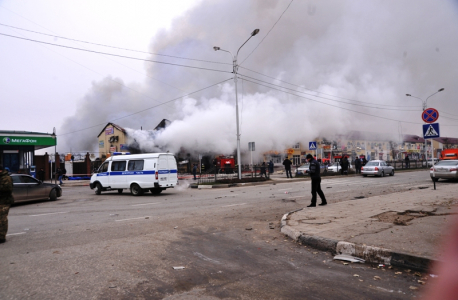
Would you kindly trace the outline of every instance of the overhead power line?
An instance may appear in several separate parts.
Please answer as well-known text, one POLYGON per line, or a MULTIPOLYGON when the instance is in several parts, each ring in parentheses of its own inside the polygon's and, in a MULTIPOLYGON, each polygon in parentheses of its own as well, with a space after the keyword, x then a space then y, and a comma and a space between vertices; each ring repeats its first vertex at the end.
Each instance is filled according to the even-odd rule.
MULTIPOLYGON (((373 117, 392 121, 413 124, 424 124, 422 123, 413 122, 407 121, 394 119, 372 114, 359 111, 347 108, 320 101, 306 97, 298 95, 294 93, 275 88, 272 87, 261 83, 242 78, 243 80, 259 85, 267 87, 271 89, 277 90, 288 94, 311 101, 337 108, 348 111, 355 112, 359 114, 365 115, 373 117)), ((445 124, 441 126, 457 126, 458 128, 458 125, 445 125, 445 124)))
MULTIPOLYGON (((321 94, 333 97, 340 99, 367 104, 372 104, 382 106, 394 106, 392 105, 380 104, 367 102, 341 97, 326 93, 306 88, 306 87, 285 81, 279 79, 253 70, 240 66, 240 68, 241 68, 254 73, 283 83, 293 86, 320 94, 321 94)), ((400 107, 408 107, 412 108, 418 106, 397 106, 400 107)))
POLYGON ((183 57, 156 53, 138 50, 125 48, 97 43, 85 41, 66 37, 39 32, 22 28, 0 23, 0 26, 2 26, 16 29, 24 31, 42 35, 51 37, 56 38, 88 44, 93 45, 110 48, 128 51, 133 52, 148 54, 167 57, 188 60, 203 62, 216 64, 229 65, 233 65, 229 63, 218 62, 198 59, 191 58, 187 58, 183 57))
POLYGON ((244 63, 243 62, 247 60, 251 55, 260 45, 269 34, 276 25, 280 20, 286 11, 287 11, 294 0, 291 0, 291 1, 286 8, 282 13, 278 19, 273 25, 267 33, 258 44, 250 53, 240 64, 240 65, 244 63))
MULTIPOLYGON (((205 90, 225 82, 233 80, 232 76, 231 78, 222 81, 206 87, 187 94, 175 98, 161 103, 157 105, 152 106, 130 114, 110 120, 109 122, 113 122, 122 119, 141 113, 146 111, 175 101, 191 95, 205 90)), ((106 121, 105 123, 101 123, 97 124, 77 130, 70 132, 64 133, 57 136, 60 136, 66 135, 82 131, 96 127, 98 127, 106 124, 106 121)))
POLYGON ((109 53, 98 51, 85 49, 81 48, 62 45, 47 42, 26 38, 20 37, 8 34, 0 33, 0 35, 23 40, 50 45, 65 48, 81 51, 99 54, 129 59, 149 62, 161 64, 168 65, 183 67, 196 69, 210 71, 225 73, 233 73, 231 72, 214 69, 205 68, 179 64, 164 62, 153 60, 138 58, 127 56, 109 53))
POLYGON ((347 102, 328 98, 317 95, 307 93, 299 91, 279 85, 278 85, 260 80, 255 78, 244 75, 239 73, 238 75, 267 84, 284 89, 292 91, 296 93, 299 93, 314 97, 323 99, 335 102, 344 104, 370 108, 377 109, 389 110, 400 111, 420 111, 417 109, 409 110, 405 110, 397 108, 387 108, 381 107, 376 104, 373 104, 377 106, 372 106, 347 102))

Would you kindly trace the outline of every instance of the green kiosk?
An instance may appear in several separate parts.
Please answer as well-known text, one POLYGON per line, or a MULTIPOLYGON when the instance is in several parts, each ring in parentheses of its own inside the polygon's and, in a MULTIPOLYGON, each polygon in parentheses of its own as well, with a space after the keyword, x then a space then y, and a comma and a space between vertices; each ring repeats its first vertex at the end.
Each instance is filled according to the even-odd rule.
POLYGON ((49 147, 56 146, 57 142, 56 135, 52 134, 35 132, 21 131, 0 131, 0 164, 9 169, 13 173, 21 172, 26 173, 33 173, 35 164, 34 159, 35 150, 49 147))

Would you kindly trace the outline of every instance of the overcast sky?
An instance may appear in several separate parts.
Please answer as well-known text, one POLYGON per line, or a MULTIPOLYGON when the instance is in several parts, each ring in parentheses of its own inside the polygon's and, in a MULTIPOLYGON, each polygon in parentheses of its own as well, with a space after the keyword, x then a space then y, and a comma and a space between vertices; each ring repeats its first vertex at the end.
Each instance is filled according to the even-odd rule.
POLYGON ((59 151, 97 151, 97 135, 109 121, 133 130, 152 129, 165 117, 172 121, 172 126, 157 137, 153 144, 176 152, 182 147, 229 153, 235 148, 235 94, 230 53, 213 50, 213 46, 218 46, 235 54, 256 27, 260 29, 259 34, 251 38, 240 51, 238 88, 242 146, 246 149, 248 141, 256 141, 262 150, 279 149, 296 142, 308 142, 317 136, 356 130, 390 133, 394 140, 401 133, 421 134, 421 100, 404 96, 407 92, 423 100, 441 88, 446 89, 428 99, 428 106, 439 109, 442 136, 458 137, 458 50, 458 1, 413 0, 409 1, 319 1, 315 0, 253 1, 244 0, 160 1, 0 1, 0 33, 12 36, 0 35, 0 97, 3 111, 0 129, 51 132, 55 126, 59 137, 59 151), (125 58, 55 46, 51 44, 130 57, 125 58))

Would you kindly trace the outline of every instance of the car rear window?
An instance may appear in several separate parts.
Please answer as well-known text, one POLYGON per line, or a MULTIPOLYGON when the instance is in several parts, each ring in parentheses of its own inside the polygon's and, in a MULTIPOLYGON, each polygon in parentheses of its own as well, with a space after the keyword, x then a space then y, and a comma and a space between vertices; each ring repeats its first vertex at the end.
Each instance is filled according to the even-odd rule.
POLYGON ((130 160, 128 164, 128 170, 130 171, 139 170, 143 170, 144 164, 144 160, 130 160))
POLYGON ((435 165, 438 166, 453 166, 458 165, 458 162, 456 161, 440 161, 435 165))
POLYGON ((365 165, 368 166, 379 166, 379 162, 369 162, 365 165))

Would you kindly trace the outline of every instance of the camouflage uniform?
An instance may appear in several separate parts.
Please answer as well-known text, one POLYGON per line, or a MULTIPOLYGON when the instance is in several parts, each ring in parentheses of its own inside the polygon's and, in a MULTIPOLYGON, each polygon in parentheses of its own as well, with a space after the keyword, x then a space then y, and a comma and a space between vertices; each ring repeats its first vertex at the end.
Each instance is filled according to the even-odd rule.
POLYGON ((13 204, 14 200, 12 193, 13 189, 13 184, 11 178, 6 170, 0 170, 0 243, 5 241, 6 236, 8 228, 8 221, 7 217, 11 204, 13 204))

